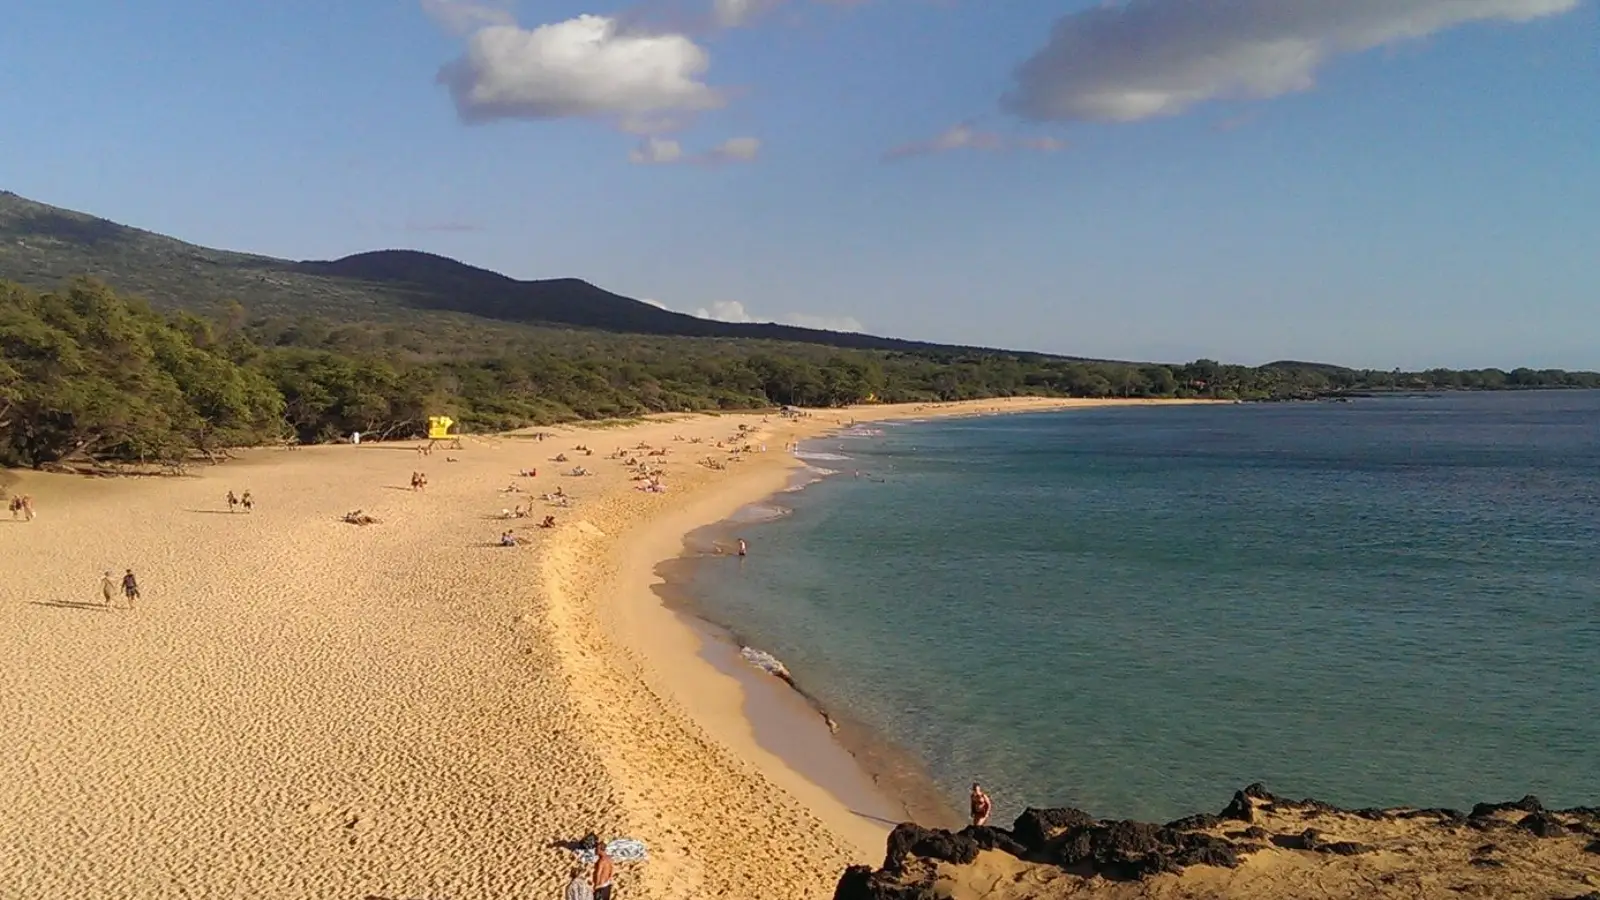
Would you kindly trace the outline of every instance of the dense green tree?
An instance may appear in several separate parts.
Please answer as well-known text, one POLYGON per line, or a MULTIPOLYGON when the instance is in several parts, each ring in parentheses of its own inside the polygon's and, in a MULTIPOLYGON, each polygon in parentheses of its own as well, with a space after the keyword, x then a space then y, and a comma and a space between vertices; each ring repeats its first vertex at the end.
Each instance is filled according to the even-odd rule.
POLYGON ((870 401, 923 402, 1032 394, 1095 397, 1205 397, 1259 400, 1312 398, 1359 391, 1568 387, 1600 388, 1600 374, 1559 370, 1375 372, 1292 362, 1252 368, 1202 360, 1183 365, 1131 364, 946 348, 911 351, 875 351, 744 339, 640 336, 553 328, 492 335, 476 329, 415 331, 392 323, 328 322, 312 318, 251 320, 237 304, 225 308, 218 323, 185 313, 165 316, 87 279, 44 294, 0 282, 0 464, 37 466, 72 460, 179 461, 189 455, 278 440, 326 441, 358 430, 379 437, 419 437, 429 415, 449 414, 470 430, 495 430, 581 418, 632 416, 658 412, 754 409, 776 405, 839 406, 870 401))

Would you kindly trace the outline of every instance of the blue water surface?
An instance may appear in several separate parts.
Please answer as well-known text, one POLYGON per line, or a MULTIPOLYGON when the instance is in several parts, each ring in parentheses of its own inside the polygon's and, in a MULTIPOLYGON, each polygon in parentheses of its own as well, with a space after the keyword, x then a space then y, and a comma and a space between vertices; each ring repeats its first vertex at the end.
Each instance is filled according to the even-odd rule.
POLYGON ((1112 409, 884 426, 881 434, 818 441, 809 452, 849 458, 813 462, 842 473, 784 498, 793 515, 744 529, 752 556, 698 568, 692 587, 708 616, 779 657, 824 704, 848 711, 921 760, 955 804, 973 779, 990 786, 1002 822, 1025 805, 1075 805, 1102 815, 1161 819, 1223 805, 1235 788, 1259 779, 1276 791, 1349 805, 1458 805, 1537 793, 1549 804, 1600 804, 1600 392, 1541 392, 1380 398, 1344 403, 1112 409))

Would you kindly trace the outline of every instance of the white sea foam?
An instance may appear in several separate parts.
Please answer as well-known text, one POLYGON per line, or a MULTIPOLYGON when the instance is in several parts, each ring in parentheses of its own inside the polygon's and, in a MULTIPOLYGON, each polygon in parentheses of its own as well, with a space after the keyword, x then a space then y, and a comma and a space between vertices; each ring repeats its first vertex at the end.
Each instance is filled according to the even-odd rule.
POLYGON ((764 671, 777 677, 789 680, 791 676, 783 663, 774 656, 766 652, 746 646, 741 648, 740 654, 747 662, 764 671))
POLYGON ((798 450, 793 453, 796 458, 808 461, 823 461, 827 462, 838 461, 849 461, 851 457, 841 454, 817 451, 798 450))

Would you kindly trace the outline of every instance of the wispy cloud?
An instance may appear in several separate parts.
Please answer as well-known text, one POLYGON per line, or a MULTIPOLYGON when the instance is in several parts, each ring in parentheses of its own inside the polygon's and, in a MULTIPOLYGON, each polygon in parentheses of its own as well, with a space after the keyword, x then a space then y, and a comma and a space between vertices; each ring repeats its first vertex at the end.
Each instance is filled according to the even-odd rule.
POLYGON ((455 34, 468 34, 481 28, 496 25, 513 25, 516 21, 508 8, 489 2, 475 2, 471 0, 421 0, 422 9, 432 19, 442 27, 455 34))
POLYGON ((770 322, 814 329, 845 332, 862 332, 865 326, 857 319, 850 316, 818 315, 803 313, 790 313, 775 320, 759 319, 750 313, 741 301, 715 301, 708 306, 696 309, 693 314, 697 317, 717 321, 736 323, 770 322))
POLYGON ((1419 38, 1468 23, 1490 21, 1523 22, 1568 12, 1580 6, 1580 0, 1207 0, 1130 0, 1118 5, 1105 4, 1067 15, 1057 21, 1045 46, 1019 68, 1016 88, 1001 101, 1008 110, 1034 120, 1088 120, 1125 122, 1179 114, 1202 102, 1225 98, 1264 99, 1312 89, 1318 69, 1331 58, 1419 38))
POLYGON ((906 143, 890 149, 883 155, 886 160, 901 160, 914 157, 960 150, 971 150, 995 152, 1022 150, 1040 152, 1055 152, 1065 148, 1065 141, 1050 137, 1008 137, 998 133, 977 130, 965 123, 955 125, 931 139, 906 143))
POLYGON ((693 154, 686 154, 678 140, 652 136, 642 140, 629 154, 629 161, 641 165, 697 164, 712 165, 753 161, 759 154, 762 145, 759 139, 752 137, 738 137, 730 139, 708 150, 693 154))

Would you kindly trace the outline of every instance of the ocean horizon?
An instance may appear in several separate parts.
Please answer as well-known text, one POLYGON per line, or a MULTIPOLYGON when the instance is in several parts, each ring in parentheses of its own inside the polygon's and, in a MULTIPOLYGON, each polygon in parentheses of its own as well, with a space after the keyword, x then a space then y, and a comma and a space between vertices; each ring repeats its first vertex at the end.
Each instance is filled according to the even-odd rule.
POLYGON ((781 660, 806 691, 837 717, 864 724, 873 740, 910 758, 950 806, 959 807, 972 780, 989 788, 1001 823, 1028 806, 1077 806, 1099 815, 1159 820, 1220 806, 1246 782, 1348 806, 1458 806, 1533 793, 1552 805, 1599 802, 1600 576, 1591 560, 1600 532, 1600 391, 1390 396, 1335 403, 1110 408, 926 422, 874 423, 802 445, 808 478, 794 489, 747 508, 726 525, 751 543, 748 559, 710 558, 686 570, 693 612, 781 660))

